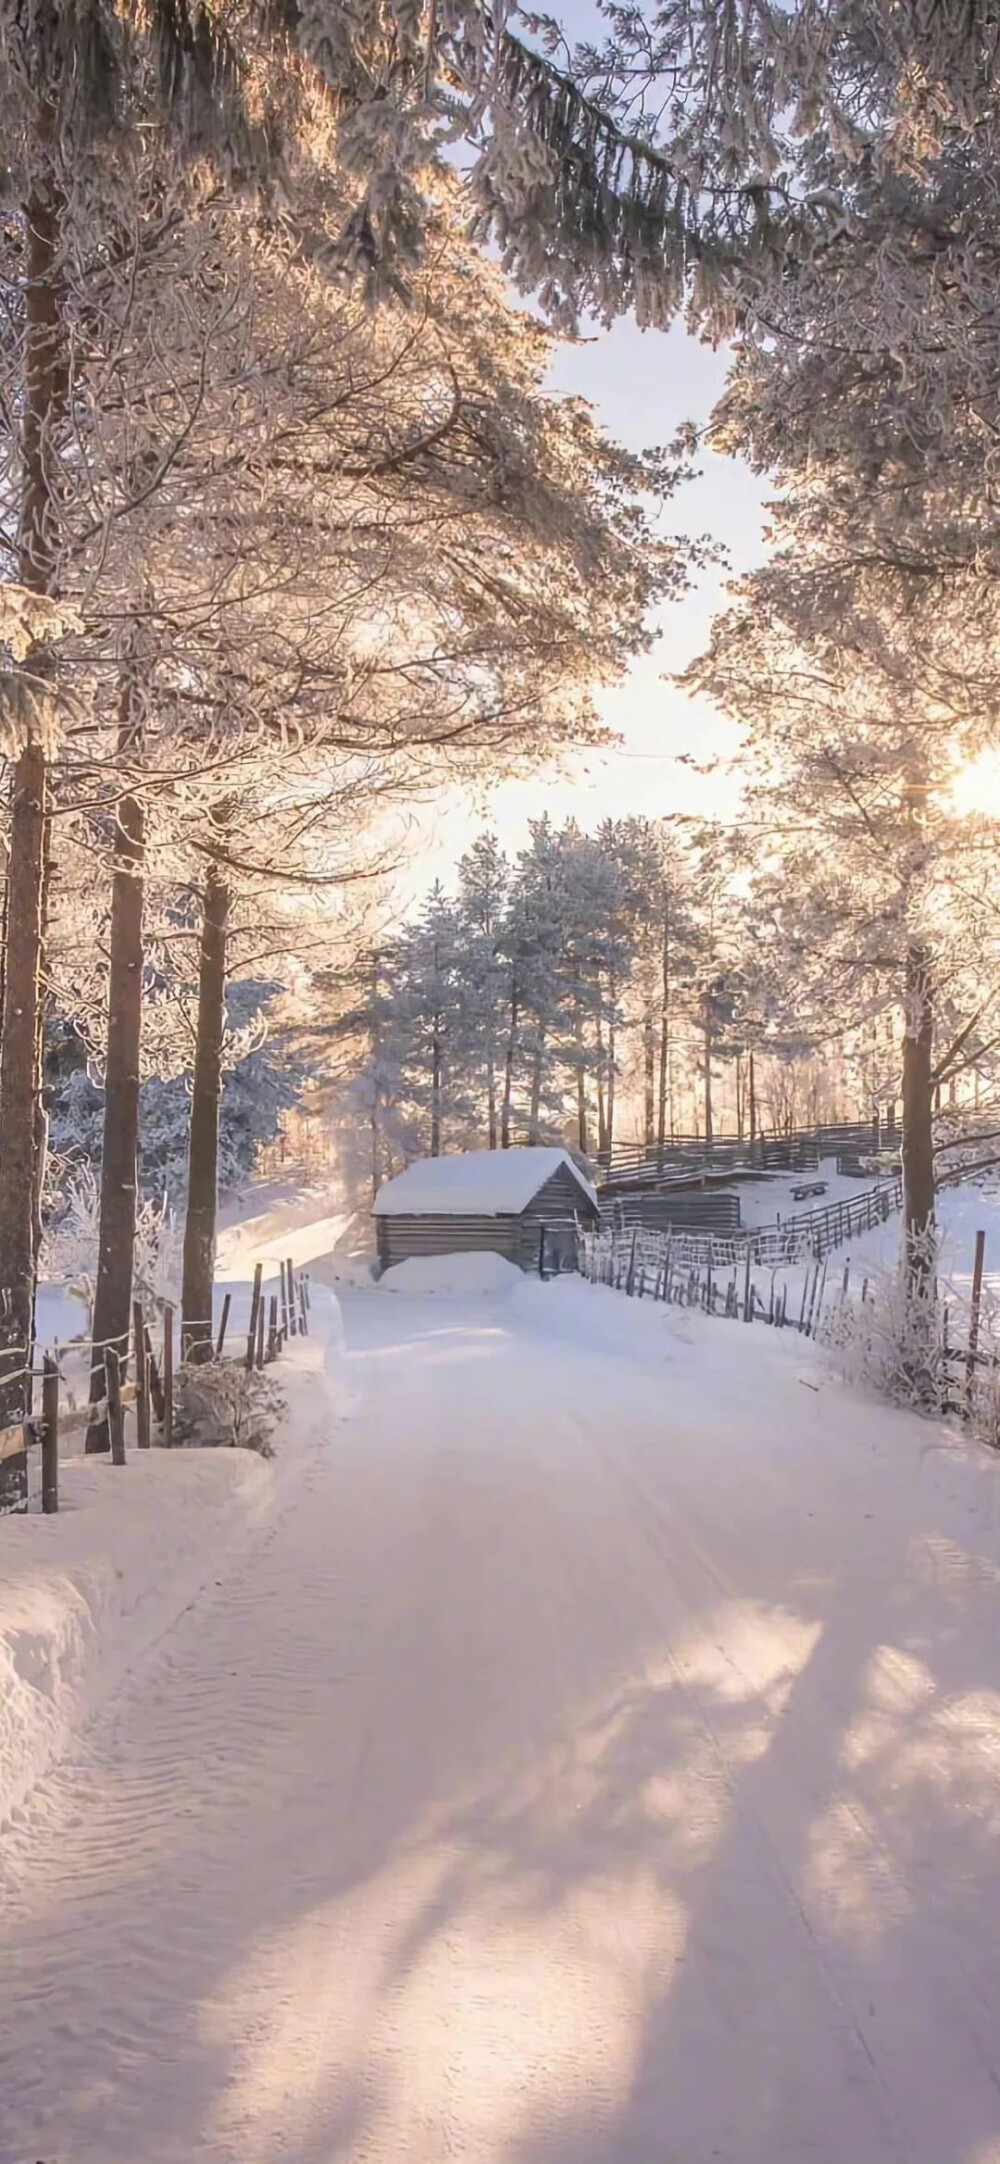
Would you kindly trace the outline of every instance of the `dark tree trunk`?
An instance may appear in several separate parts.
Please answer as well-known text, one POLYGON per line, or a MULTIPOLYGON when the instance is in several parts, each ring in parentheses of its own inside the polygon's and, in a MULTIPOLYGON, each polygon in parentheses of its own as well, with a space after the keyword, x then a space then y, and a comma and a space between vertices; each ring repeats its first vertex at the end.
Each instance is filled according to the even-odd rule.
POLYGON ((491 1030, 487 1053, 488 1142, 490 1150, 497 1148, 497 1099, 494 1037, 491 1023, 491 1030))
POLYGON ((518 990, 514 986, 511 993, 510 1016, 504 1063, 504 1077, 501 1110, 500 1147, 507 1150, 511 1145, 512 1089, 517 1037, 520 1015, 518 990))
POLYGON ((704 1036, 704 1127, 706 1144, 711 1144, 714 1138, 712 1091, 712 1065, 713 1037, 711 1003, 710 994, 706 992, 704 1002, 703 1022, 704 1036))
POLYGON ((613 1009, 616 992, 612 984, 611 991, 612 1013, 609 1019, 607 1066, 607 1091, 606 1146, 610 1157, 613 1150, 616 1095, 616 1065, 617 1035, 613 1009))
POLYGON ((748 1101, 749 1137, 752 1143, 757 1137, 757 1108, 755 1082, 755 1055, 751 1046, 748 1056, 748 1101))
POLYGON ((926 949, 915 941, 907 950, 905 973, 905 1022, 902 1077, 903 1123, 902 1153, 905 1250, 908 1280, 914 1286, 925 1286, 933 1264, 932 1248, 935 1193, 933 1150, 933 995, 926 949))
POLYGON ((598 1138, 598 1151, 603 1157, 607 1157, 609 1149, 605 1088, 606 1058, 601 1025, 599 1017, 596 1026, 596 1083, 598 1138))
POLYGON ((661 958, 661 998, 659 1052, 657 1135, 658 1144, 662 1150, 666 1140, 669 1084, 670 1044, 669 1013, 670 979, 669 911, 664 912, 661 958))
MULTIPOLYGON (((119 803, 114 831, 105 1089, 100 1200, 99 1248, 94 1310, 90 1394, 92 1404, 105 1397, 105 1352, 112 1345, 118 1356, 123 1380, 128 1353, 136 1221, 143 955, 144 812, 141 800, 130 792, 119 803)), ((126 757, 136 749, 139 733, 136 685, 130 678, 122 690, 118 742, 119 755, 126 757)), ((105 1451, 111 1447, 107 1416, 87 1430, 87 1452, 105 1451)))
POLYGON ((589 1145, 585 1067, 582 1020, 578 1007, 575 1016, 574 1032, 577 1055, 577 1132, 578 1146, 584 1155, 589 1154, 589 1145))
POLYGON ((651 1149, 656 1139, 656 1050, 654 1021, 652 1015, 647 1014, 644 1021, 643 1032, 644 1098, 644 1138, 647 1149, 651 1149))
MULTIPOLYGON (((47 763, 41 744, 33 736, 16 758, 11 800, 0 1082, 0 1425, 13 1424, 30 1410, 29 1356, 32 1343, 36 1265, 36 1201, 39 1146, 41 964, 44 929, 47 787, 47 763)), ((18 539, 19 583, 43 595, 53 590, 58 554, 58 516, 53 481, 53 439, 65 403, 64 330, 58 272, 59 220, 54 190, 42 187, 25 205, 23 416, 21 442, 23 476, 18 539)), ((35 652, 23 667, 42 695, 48 667, 45 652, 35 652)))
POLYGON ((442 1136, 442 1046, 439 1020, 436 1015, 433 1022, 432 1039, 431 1112, 431 1136, 430 1153, 432 1157, 440 1157, 442 1136))
POLYGON ((533 1056, 529 1114, 529 1130, 531 1142, 537 1144, 540 1138, 540 1106, 544 1059, 544 1030, 541 1029, 533 1056))
POLYGON ((209 1358, 213 1347, 212 1318, 217 1200, 218 1135, 225 1011, 226 953, 230 890, 219 864, 209 864, 204 892, 196 1046, 190 1126, 187 1205, 183 1251, 182 1314, 182 1357, 190 1362, 209 1358))

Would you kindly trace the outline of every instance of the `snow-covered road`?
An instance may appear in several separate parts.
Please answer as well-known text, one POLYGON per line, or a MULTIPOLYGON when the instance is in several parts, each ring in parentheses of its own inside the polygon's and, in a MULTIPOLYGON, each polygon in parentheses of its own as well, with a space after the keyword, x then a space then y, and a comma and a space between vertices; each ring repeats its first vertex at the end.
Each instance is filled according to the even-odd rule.
POLYGON ((905 1419, 856 1406, 772 1334, 639 1307, 576 1281, 478 1304, 359 1294, 347 1304, 355 1416, 337 1427, 264 1537, 191 1609, 5 1833, 0 1871, 0 2159, 32 2164, 711 2164, 998 2164, 1000 2151, 1000 1466, 905 1419))

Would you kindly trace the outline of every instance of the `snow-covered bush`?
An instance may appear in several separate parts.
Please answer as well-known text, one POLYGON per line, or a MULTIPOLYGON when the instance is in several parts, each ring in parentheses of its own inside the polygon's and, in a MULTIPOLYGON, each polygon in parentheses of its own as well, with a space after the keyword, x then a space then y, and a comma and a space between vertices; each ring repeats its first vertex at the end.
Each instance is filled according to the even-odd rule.
MULTIPOLYGON (((39 1275, 79 1297, 86 1307, 88 1330, 92 1324, 98 1257, 99 1211, 99 1174, 92 1165, 81 1162, 67 1180, 62 1211, 45 1231, 39 1275)), ((167 1201, 146 1200, 138 1204, 134 1258, 134 1290, 148 1312, 157 1311, 176 1293, 181 1251, 181 1231, 167 1201)))
POLYGON ((944 1316, 932 1259, 916 1277, 908 1277, 902 1264, 871 1270, 860 1298, 844 1300, 827 1312, 821 1334, 843 1379, 892 1401, 926 1413, 944 1410, 948 1387, 944 1316))
POLYGON ((1000 1310, 988 1286, 982 1289, 973 1358, 969 1357, 973 1318, 969 1282, 942 1276, 938 1252, 929 1248, 922 1270, 908 1276, 902 1264, 870 1270, 860 1298, 843 1300, 825 1316, 821 1334, 836 1369, 846 1381, 918 1413, 940 1417, 958 1414, 969 1431, 993 1447, 1000 1447, 1000 1310))
POLYGON ((64 1192, 64 1204, 58 1219, 47 1227, 42 1244, 39 1274, 43 1280, 61 1287, 80 1298, 86 1309, 88 1334, 92 1326, 98 1252, 99 1186, 97 1175, 90 1164, 83 1161, 68 1179, 64 1192))
POLYGON ((268 1459, 274 1454, 273 1432, 286 1407, 282 1391, 269 1376, 234 1361, 214 1361, 181 1367, 175 1381, 173 1435, 175 1446, 194 1448, 236 1447, 249 1449, 268 1459))

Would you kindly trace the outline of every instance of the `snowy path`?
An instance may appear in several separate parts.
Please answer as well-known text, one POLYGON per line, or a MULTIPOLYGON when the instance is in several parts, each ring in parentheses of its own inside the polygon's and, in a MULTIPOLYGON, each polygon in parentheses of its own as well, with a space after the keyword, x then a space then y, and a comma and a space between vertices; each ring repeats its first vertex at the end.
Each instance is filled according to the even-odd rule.
POLYGON ((575 1283, 476 1306, 359 1295, 347 1312, 359 1409, 309 1469, 298 1497, 226 1583, 202 1598, 3 1837, 0 1867, 0 2159, 55 2164, 810 2164, 993 2164, 1000 2160, 1000 1468, 978 1455, 929 1447, 929 1432, 813 1388, 794 1348, 693 1317, 687 1327, 575 1283))

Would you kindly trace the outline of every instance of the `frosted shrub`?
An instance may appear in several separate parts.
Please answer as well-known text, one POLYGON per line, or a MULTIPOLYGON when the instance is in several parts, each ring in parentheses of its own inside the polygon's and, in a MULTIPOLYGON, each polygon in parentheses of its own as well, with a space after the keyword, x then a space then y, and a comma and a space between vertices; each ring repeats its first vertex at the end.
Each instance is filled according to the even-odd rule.
POLYGON ((932 1262, 910 1279, 902 1264, 871 1272, 863 1298, 845 1300, 826 1314, 821 1334, 843 1379, 897 1403, 927 1413, 944 1410, 948 1387, 942 1308, 932 1262))
POLYGON ((249 1372, 237 1362, 210 1362, 181 1367, 175 1382, 173 1437, 176 1446, 196 1448, 245 1448, 269 1459, 274 1454, 273 1435, 276 1424, 286 1409, 283 1394, 272 1379, 256 1370, 249 1372))
POLYGON ((85 1306, 88 1334, 91 1329, 98 1257, 99 1189, 97 1176, 91 1165, 83 1164, 67 1184, 64 1208, 57 1224, 46 1229, 40 1260, 40 1277, 79 1297, 85 1306))
POLYGON ((909 1280, 902 1264, 869 1273, 864 1298, 844 1301, 826 1315, 821 1335, 843 1379, 917 1412, 938 1416, 960 1414, 969 1431, 993 1447, 1000 1447, 1000 1315, 989 1287, 983 1287, 974 1360, 970 1369, 968 1355, 973 1322, 969 1287, 938 1275, 936 1250, 928 1250, 922 1270, 909 1280))

